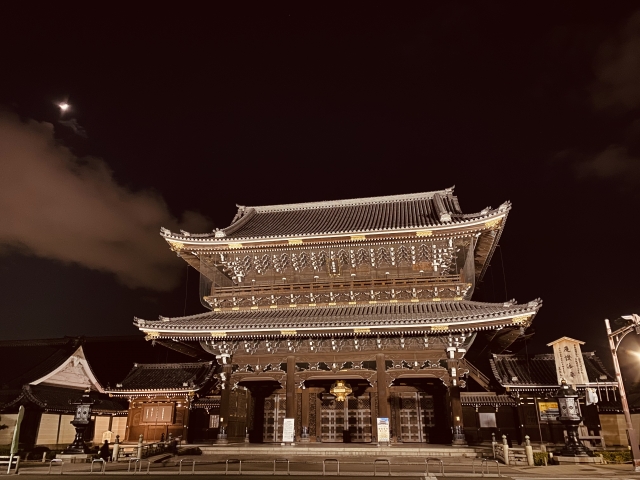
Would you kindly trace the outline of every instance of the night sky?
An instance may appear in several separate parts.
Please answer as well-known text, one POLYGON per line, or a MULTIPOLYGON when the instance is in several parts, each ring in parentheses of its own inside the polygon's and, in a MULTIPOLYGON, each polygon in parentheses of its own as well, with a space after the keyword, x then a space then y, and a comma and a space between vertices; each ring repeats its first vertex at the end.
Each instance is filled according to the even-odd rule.
MULTIPOLYGON (((158 234, 161 226, 201 233, 229 225, 237 206, 303 202, 430 191, 454 186, 463 210, 469 213, 510 200, 514 205, 485 281, 477 289, 474 299, 499 302, 513 298, 522 303, 541 297, 545 304, 533 324, 536 331, 528 352, 552 352, 544 344, 565 335, 586 341, 585 350, 596 350, 608 361, 603 319, 640 312, 637 214, 640 201, 640 8, 636 2, 575 2, 540 3, 486 2, 359 3, 244 3, 229 11, 212 2, 204 11, 191 4, 144 8, 121 4, 29 4, 22 11, 5 4, 0 50, 0 339, 134 334, 133 316, 150 319, 203 312, 198 299, 198 273, 172 253, 158 234), (56 104, 65 100, 72 106, 62 114, 56 104)), ((634 340, 625 344, 628 350, 639 349, 634 340)))

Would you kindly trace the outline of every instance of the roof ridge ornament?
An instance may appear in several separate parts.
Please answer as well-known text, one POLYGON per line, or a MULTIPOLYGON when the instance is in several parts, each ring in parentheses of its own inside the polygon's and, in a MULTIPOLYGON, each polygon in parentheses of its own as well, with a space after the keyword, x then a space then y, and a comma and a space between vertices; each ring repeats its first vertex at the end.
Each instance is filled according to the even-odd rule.
POLYGON ((512 203, 508 200, 507 200, 498 207, 498 212, 501 213, 507 211, 511 209, 512 203))

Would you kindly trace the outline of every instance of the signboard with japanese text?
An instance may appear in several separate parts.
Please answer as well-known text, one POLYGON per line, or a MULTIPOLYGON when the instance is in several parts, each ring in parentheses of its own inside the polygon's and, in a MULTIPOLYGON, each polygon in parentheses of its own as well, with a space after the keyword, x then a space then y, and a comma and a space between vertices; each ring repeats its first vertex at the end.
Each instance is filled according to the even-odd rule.
POLYGON ((590 384, 587 374, 580 345, 585 343, 565 336, 560 339, 552 342, 547 346, 553 346, 554 351, 554 355, 558 384, 561 384, 563 379, 571 386, 590 384))
POLYGON ((389 418, 377 418, 377 426, 378 442, 386 442, 386 443, 390 442, 390 437, 389 418))
POLYGON ((540 418, 540 421, 556 421, 559 414, 559 408, 557 402, 547 401, 549 402, 538 402, 538 406, 540 418))
POLYGON ((294 418, 285 418, 283 426, 283 443, 293 443, 295 440, 294 418))

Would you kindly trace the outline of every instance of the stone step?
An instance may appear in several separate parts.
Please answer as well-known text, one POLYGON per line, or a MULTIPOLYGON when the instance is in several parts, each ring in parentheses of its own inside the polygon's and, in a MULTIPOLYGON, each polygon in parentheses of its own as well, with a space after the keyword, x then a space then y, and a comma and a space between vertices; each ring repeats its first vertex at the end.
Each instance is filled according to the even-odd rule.
POLYGON ((241 444, 229 444, 227 445, 198 445, 203 455, 227 455, 231 451, 236 455, 285 455, 308 456, 356 456, 431 457, 453 457, 472 458, 480 456, 484 449, 480 447, 423 446, 384 446, 378 447, 373 445, 351 446, 341 446, 311 445, 307 444, 291 446, 282 446, 274 444, 255 446, 249 446, 241 444))

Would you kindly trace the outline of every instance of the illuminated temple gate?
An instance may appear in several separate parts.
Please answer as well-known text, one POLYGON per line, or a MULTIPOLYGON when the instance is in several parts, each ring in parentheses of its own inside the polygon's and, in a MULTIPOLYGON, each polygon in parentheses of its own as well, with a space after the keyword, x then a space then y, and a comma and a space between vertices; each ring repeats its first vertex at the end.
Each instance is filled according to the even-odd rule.
POLYGON ((486 388, 466 354, 474 343, 479 343, 485 351, 501 352, 524 333, 540 307, 541 302, 488 304, 470 300, 477 282, 483 277, 510 210, 510 203, 465 215, 451 189, 417 194, 312 203, 240 208, 229 227, 208 234, 174 233, 162 228, 161 233, 173 251, 201 273, 200 297, 210 313, 152 321, 136 319, 136 325, 151 339, 173 349, 202 349, 218 361, 217 387, 220 398, 220 427, 230 439, 248 438, 252 442, 280 442, 284 418, 294 419, 297 442, 375 442, 377 418, 389 418, 393 442, 465 443, 460 391, 470 376, 486 388), (245 421, 229 412, 240 390, 251 397, 245 421), (341 380, 353 391, 341 402, 332 393, 332 384, 341 380))

